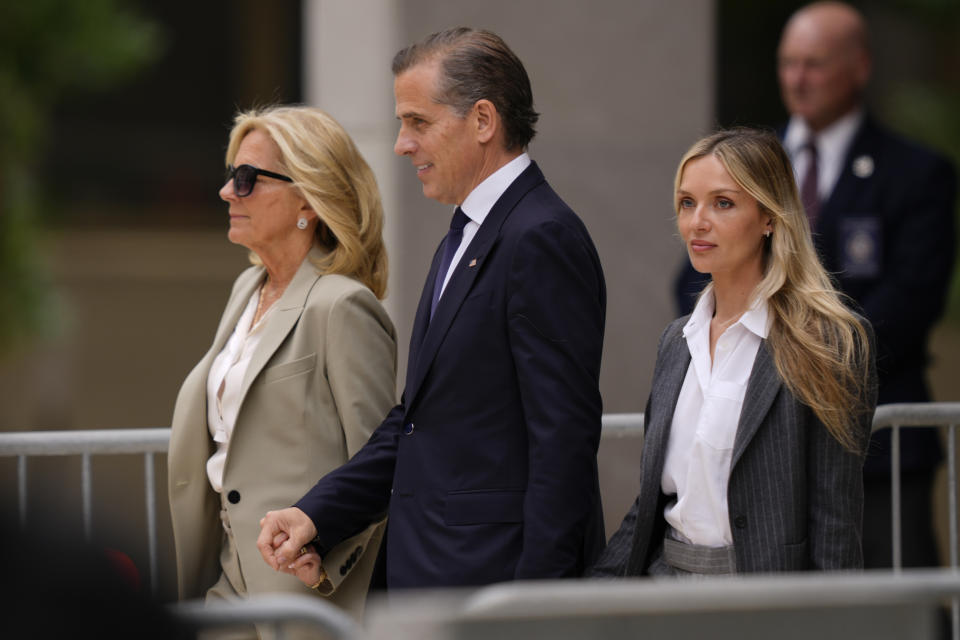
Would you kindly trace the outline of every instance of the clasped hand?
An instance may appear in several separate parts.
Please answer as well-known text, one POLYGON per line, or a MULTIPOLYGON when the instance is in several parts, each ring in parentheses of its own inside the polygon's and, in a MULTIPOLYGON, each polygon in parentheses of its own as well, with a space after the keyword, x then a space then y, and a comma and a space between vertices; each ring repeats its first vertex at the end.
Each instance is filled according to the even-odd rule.
POLYGON ((306 585, 314 588, 323 578, 322 561, 311 543, 317 532, 312 520, 302 511, 295 507, 274 511, 268 511, 260 521, 261 532, 257 540, 257 546, 265 562, 275 570, 294 575, 306 585))

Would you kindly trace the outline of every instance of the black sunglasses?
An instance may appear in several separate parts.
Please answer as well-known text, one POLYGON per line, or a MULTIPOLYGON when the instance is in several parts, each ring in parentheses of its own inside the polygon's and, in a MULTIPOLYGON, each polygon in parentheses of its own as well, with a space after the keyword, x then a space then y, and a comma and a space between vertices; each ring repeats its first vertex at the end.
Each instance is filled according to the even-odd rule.
POLYGON ((260 169, 248 164, 243 164, 236 167, 232 165, 228 165, 227 170, 227 181, 233 180, 235 193, 239 197, 245 197, 251 194, 259 175, 289 182, 294 182, 291 178, 287 176, 266 170, 260 169))

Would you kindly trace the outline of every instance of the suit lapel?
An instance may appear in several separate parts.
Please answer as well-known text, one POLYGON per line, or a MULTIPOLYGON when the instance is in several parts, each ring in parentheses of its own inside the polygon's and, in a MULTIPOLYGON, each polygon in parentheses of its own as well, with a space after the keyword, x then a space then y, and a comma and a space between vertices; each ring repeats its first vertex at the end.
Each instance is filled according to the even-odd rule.
POLYGON ((432 362, 458 311, 499 238, 501 227, 517 204, 530 189, 545 180, 536 163, 531 162, 530 166, 521 173, 501 196, 490 210, 451 276, 434 312, 433 318, 429 320, 429 310, 433 279, 436 275, 437 255, 421 297, 414 328, 414 333, 425 327, 425 332, 415 355, 411 344, 411 360, 415 365, 408 373, 405 397, 409 409, 413 404, 418 390, 432 362))
POLYGON ((644 464, 645 470, 644 479, 651 482, 656 481, 659 488, 659 479, 661 475, 675 407, 691 360, 691 356, 682 332, 681 324, 674 336, 664 345, 663 366, 655 377, 651 390, 651 410, 655 405, 661 409, 653 410, 644 432, 644 451, 649 450, 651 455, 656 456, 652 464, 644 464))
POLYGON ((253 276, 245 281, 238 289, 225 310, 215 335, 214 341, 207 355, 213 358, 220 352, 231 335, 251 296, 256 291, 263 279, 264 270, 261 266, 255 271, 253 276))
POLYGON ((320 277, 309 256, 323 256, 319 249, 314 248, 300 266, 296 274, 279 300, 275 303, 276 307, 270 311, 271 316, 264 327, 264 332, 251 358, 245 373, 240 392, 240 407, 252 383, 297 322, 304 308, 307 296, 320 277))
POLYGON ((443 242, 441 242, 434 255, 428 275, 417 307, 411 337, 408 358, 406 380, 411 381, 414 377, 416 368, 417 358, 430 323, 430 311, 433 288, 442 255, 443 242))
MULTIPOLYGON (((215 358, 223 349, 227 341, 232 334, 239 319, 246 307, 250 298, 262 281, 264 271, 262 267, 255 270, 252 275, 241 284, 229 302, 222 316, 211 347, 202 359, 202 381, 205 387, 211 366, 215 358)), ((206 394, 204 390, 202 406, 198 407, 197 419, 206 424, 206 394)))
POLYGON ((207 399, 206 386, 213 361, 220 352, 231 335, 251 296, 262 281, 263 269, 259 268, 244 272, 222 315, 212 344, 188 379, 192 385, 188 391, 186 387, 180 392, 190 403, 184 406, 182 419, 175 412, 175 421, 181 420, 188 428, 175 429, 171 436, 171 448, 178 452, 169 458, 181 466, 170 470, 171 476, 180 479, 193 476, 194 470, 200 469, 215 449, 207 428, 207 399))
POLYGON ((638 575, 644 572, 651 545, 656 546, 659 542, 650 538, 658 528, 655 523, 663 508, 660 500, 663 469, 675 408, 691 358, 682 330, 687 318, 680 318, 671 326, 659 349, 656 367, 649 400, 646 407, 641 459, 640 495, 651 497, 639 505, 627 563, 628 575, 638 575))
POLYGON ((734 443, 731 464, 732 469, 766 417, 782 384, 772 357, 769 351, 767 340, 763 340, 758 351, 748 382, 734 443))
POLYGON ((873 142, 874 138, 872 121, 866 116, 853 139, 847 152, 837 181, 827 200, 823 204, 818 220, 817 228, 821 230, 824 226, 824 221, 845 212, 855 210, 857 197, 863 192, 864 181, 869 179, 875 174, 875 170, 866 176, 860 177, 854 174, 853 169, 854 160, 864 156, 868 157, 875 161, 878 157, 873 142))

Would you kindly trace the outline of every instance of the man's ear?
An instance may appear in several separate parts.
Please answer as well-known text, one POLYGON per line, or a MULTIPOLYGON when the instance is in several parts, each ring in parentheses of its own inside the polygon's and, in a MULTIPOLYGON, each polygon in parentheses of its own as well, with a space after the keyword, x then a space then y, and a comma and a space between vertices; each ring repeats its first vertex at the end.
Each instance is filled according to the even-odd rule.
POLYGON ((475 103, 473 109, 475 117, 477 137, 478 141, 482 143, 487 143, 494 139, 500 128, 500 116, 492 102, 486 99, 481 99, 475 103))

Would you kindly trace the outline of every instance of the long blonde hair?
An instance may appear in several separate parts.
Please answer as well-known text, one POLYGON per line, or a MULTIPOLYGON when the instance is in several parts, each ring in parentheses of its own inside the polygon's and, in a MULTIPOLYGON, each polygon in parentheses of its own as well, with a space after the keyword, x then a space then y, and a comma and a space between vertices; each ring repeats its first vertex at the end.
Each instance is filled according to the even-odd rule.
POLYGON ((810 407, 836 440, 849 450, 860 453, 862 439, 857 437, 857 421, 868 410, 870 346, 868 333, 861 320, 848 309, 819 260, 812 243, 809 226, 798 194, 791 163, 779 141, 772 133, 753 129, 739 128, 717 132, 696 142, 680 160, 675 180, 676 194, 685 167, 691 160, 709 155, 716 157, 736 183, 758 201, 761 210, 771 216, 772 234, 764 241, 763 278, 754 291, 754 298, 768 302, 773 321, 767 340, 778 372, 784 384, 804 404, 810 407))
MULTIPOLYGON (((353 277, 367 286, 380 300, 385 296, 388 274, 387 257, 382 235, 383 225, 383 211, 379 192, 374 174, 347 133, 330 115, 319 109, 303 106, 272 106, 238 113, 234 121, 226 154, 226 164, 232 164, 244 136, 255 129, 267 134, 280 150, 281 171, 292 178, 294 183, 320 220, 316 230, 315 243, 327 250, 323 258, 313 262, 321 273, 341 274, 353 277)), ((251 261, 258 263, 256 256, 251 253, 251 261)))

